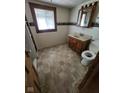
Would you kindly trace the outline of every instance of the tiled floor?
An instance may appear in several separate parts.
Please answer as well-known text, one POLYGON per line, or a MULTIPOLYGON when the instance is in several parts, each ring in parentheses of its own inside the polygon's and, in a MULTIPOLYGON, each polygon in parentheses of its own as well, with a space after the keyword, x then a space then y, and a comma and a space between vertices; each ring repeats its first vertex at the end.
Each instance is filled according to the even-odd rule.
POLYGON ((87 71, 87 68, 83 66, 82 65, 80 62, 80 56, 78 55, 73 51, 69 48, 67 44, 63 44, 63 45, 56 46, 51 48, 47 48, 41 51, 39 51, 38 68, 39 78, 40 76, 41 87, 42 93, 77 93, 77 87, 80 82, 83 78, 87 71))

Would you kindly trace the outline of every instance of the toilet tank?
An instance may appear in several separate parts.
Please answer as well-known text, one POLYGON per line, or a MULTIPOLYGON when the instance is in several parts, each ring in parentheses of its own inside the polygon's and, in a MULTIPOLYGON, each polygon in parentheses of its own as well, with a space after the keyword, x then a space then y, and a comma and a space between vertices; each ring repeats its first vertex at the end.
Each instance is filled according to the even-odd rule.
POLYGON ((99 50, 99 40, 94 40, 93 42, 92 40, 89 46, 89 50, 93 51, 96 55, 97 54, 99 50))

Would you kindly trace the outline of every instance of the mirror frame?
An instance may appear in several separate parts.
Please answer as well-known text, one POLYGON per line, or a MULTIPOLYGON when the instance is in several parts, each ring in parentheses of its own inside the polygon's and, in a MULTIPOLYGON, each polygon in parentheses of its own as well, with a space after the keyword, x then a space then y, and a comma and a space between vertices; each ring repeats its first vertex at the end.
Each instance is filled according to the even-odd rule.
POLYGON ((89 5, 82 6, 80 10, 79 8, 78 14, 77 21, 77 26, 81 27, 86 28, 92 27, 92 23, 94 15, 96 8, 98 2, 94 2, 94 4, 93 6, 91 2, 89 5), (83 13, 84 10, 88 11, 88 9, 91 9, 91 13, 89 19, 88 25, 86 26, 81 26, 81 22, 82 16, 84 12, 83 13), (80 14, 81 12, 81 16, 80 14))

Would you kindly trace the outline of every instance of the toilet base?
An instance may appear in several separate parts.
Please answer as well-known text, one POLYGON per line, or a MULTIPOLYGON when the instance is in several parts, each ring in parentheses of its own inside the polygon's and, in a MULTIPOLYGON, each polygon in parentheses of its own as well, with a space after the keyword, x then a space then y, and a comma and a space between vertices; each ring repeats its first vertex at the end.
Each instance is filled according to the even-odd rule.
POLYGON ((88 61, 84 59, 82 59, 81 64, 85 66, 89 65, 91 61, 88 61))

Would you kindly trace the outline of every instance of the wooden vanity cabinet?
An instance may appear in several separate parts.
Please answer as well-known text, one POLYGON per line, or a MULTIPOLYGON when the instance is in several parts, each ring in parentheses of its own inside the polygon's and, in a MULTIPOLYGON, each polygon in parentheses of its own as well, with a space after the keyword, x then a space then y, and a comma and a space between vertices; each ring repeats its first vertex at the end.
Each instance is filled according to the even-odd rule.
POLYGON ((84 41, 82 41, 73 37, 69 36, 68 39, 68 43, 70 48, 79 54, 83 53, 82 52, 82 51, 87 50, 90 42, 90 40, 84 41))

